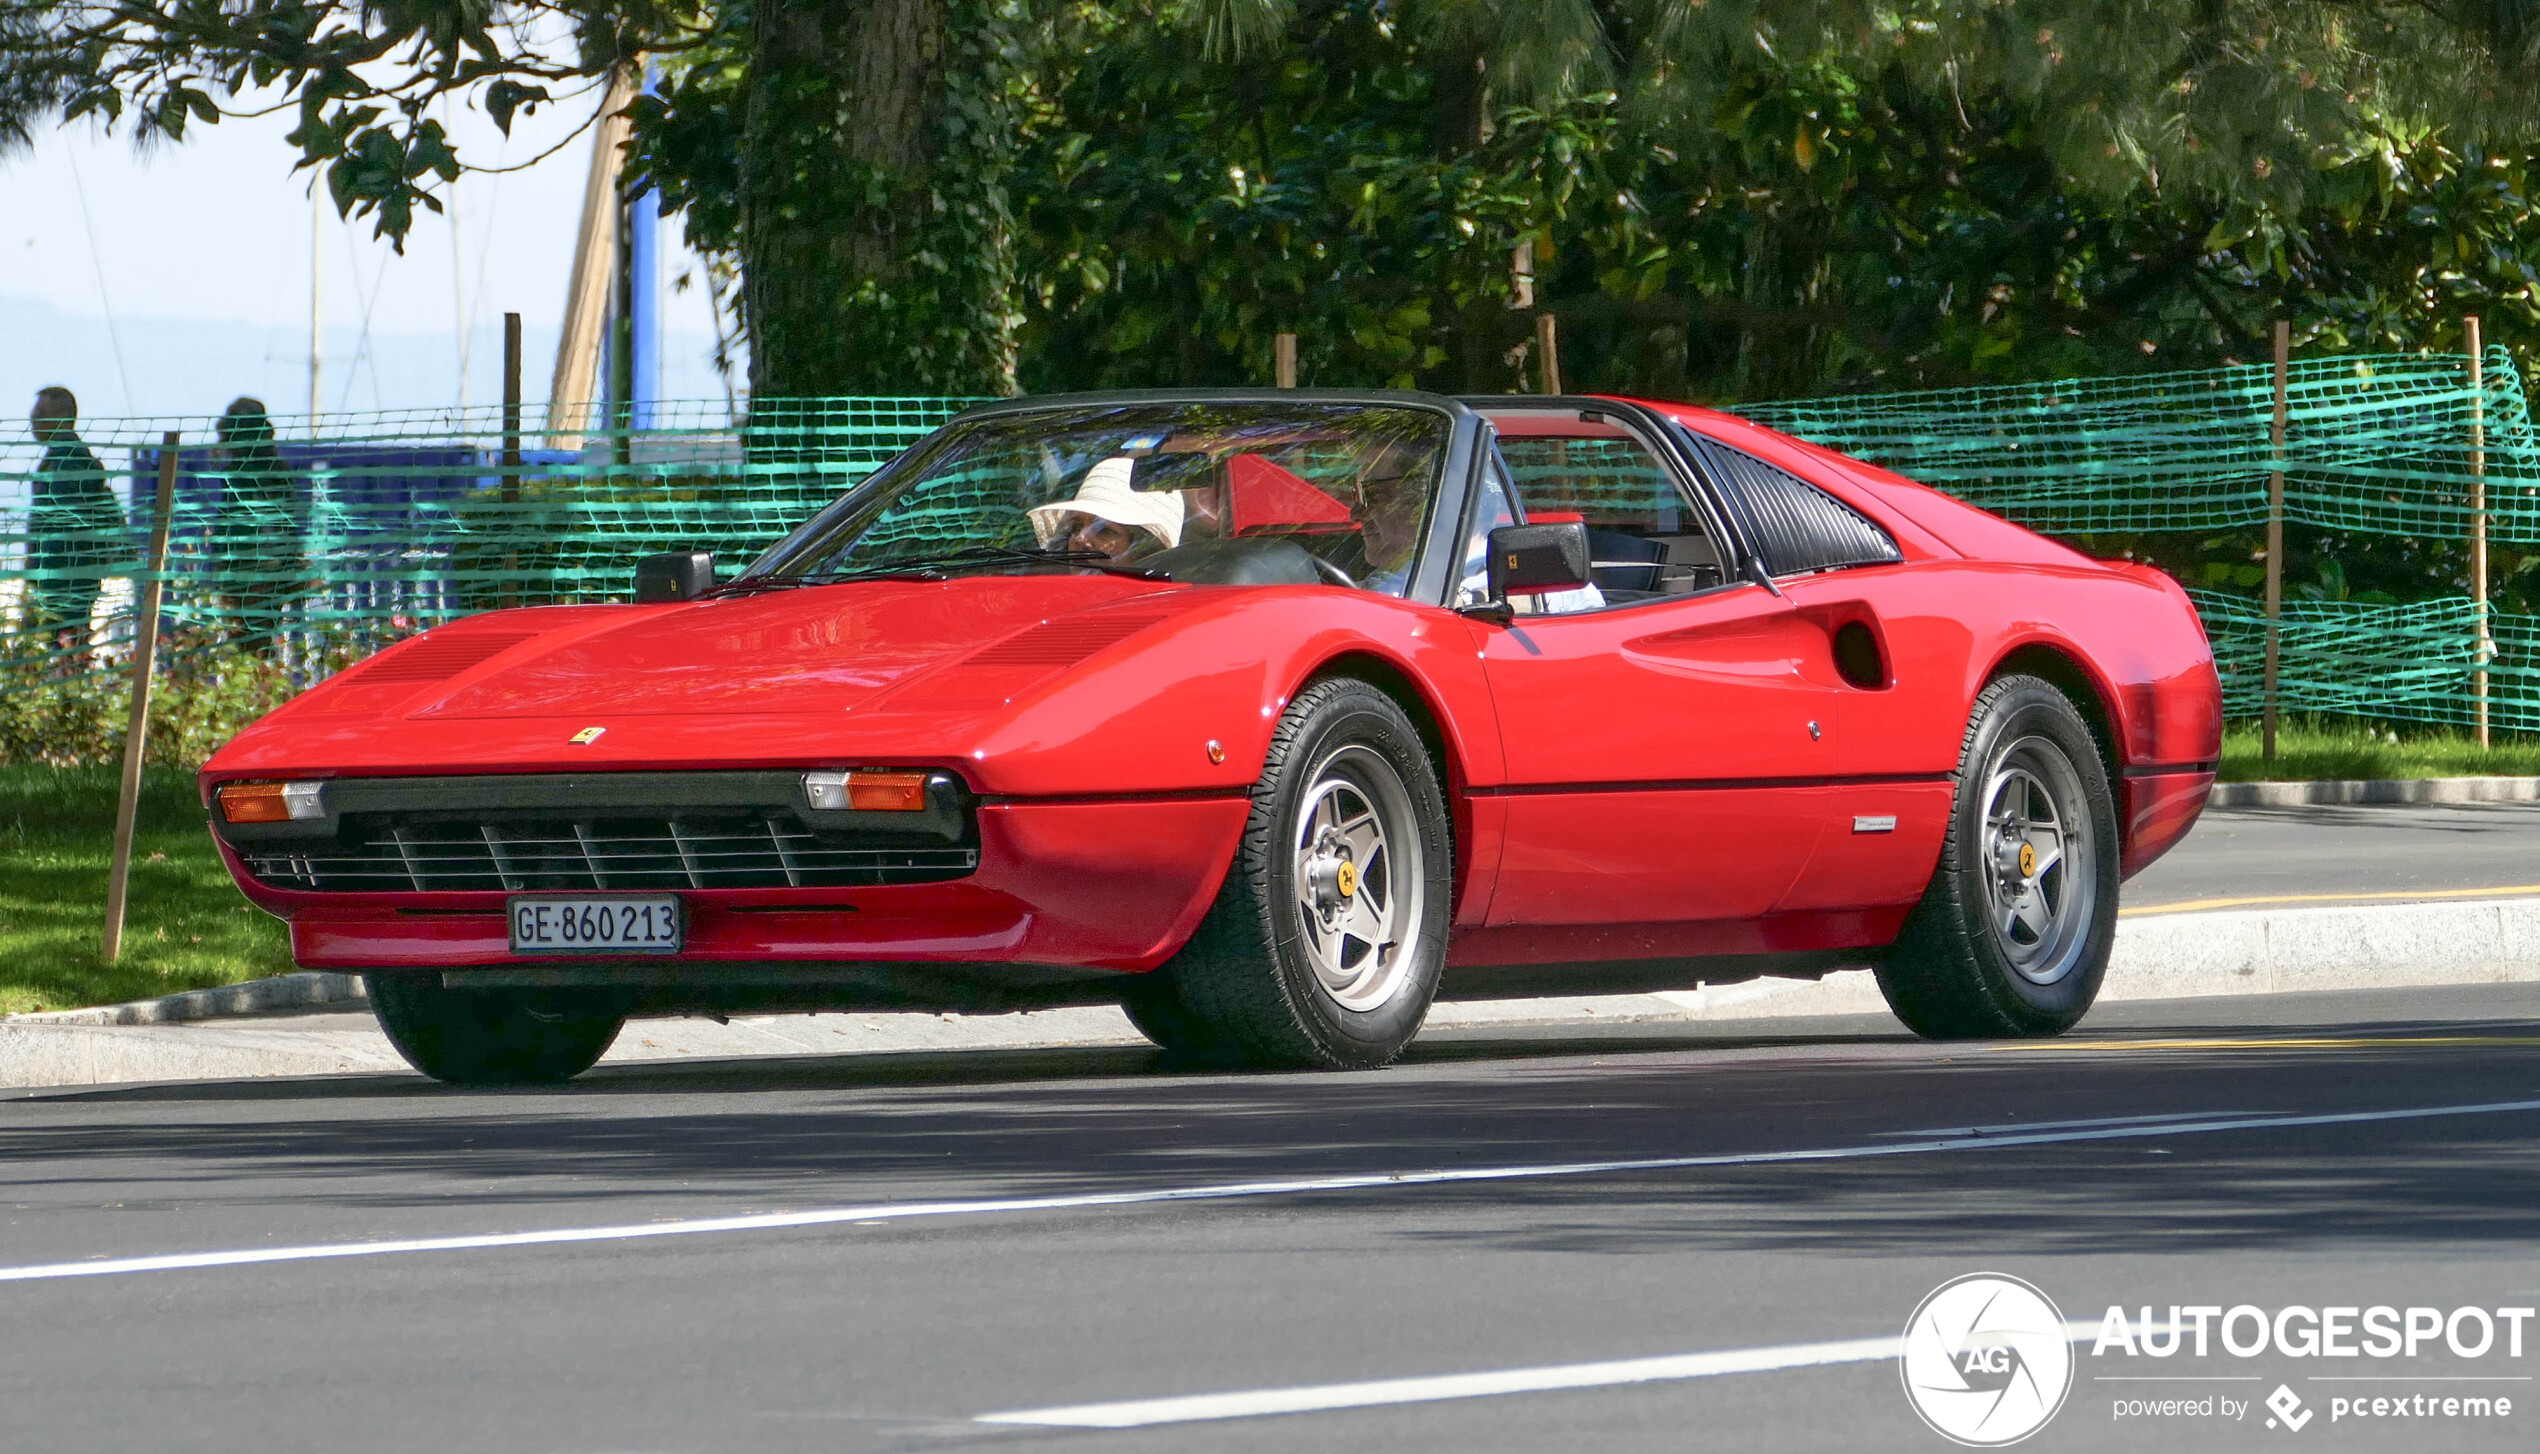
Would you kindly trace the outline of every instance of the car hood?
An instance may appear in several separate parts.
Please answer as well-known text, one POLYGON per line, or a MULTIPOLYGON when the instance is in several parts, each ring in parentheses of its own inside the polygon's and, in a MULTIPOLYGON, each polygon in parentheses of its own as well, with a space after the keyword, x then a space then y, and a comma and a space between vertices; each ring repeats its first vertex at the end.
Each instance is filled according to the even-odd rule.
POLYGON ((309 704, 424 720, 583 717, 829 715, 853 711, 896 686, 983 646, 1051 620, 1157 591, 1156 585, 1111 577, 987 577, 935 582, 876 581, 796 589, 665 606, 498 613, 454 624, 345 673, 309 704), (433 673, 435 662, 466 663, 437 683, 414 680, 433 673))

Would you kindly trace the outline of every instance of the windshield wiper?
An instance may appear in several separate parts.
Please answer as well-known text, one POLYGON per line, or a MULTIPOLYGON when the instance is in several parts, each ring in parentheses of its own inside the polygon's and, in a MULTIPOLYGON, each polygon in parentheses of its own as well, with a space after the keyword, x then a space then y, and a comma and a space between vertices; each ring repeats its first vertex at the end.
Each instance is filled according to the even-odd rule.
POLYGON ((1060 548, 1025 548, 981 543, 941 554, 861 571, 836 572, 818 580, 865 579, 911 571, 1006 561, 1012 561, 1080 567, 1135 579, 1167 580, 1170 574, 1143 567, 1114 565, 1105 553, 1095 550, 1060 548))
POLYGON ((1027 548, 982 544, 934 555, 856 570, 828 572, 816 575, 743 577, 700 593, 700 598, 849 582, 894 579, 937 581, 947 579, 947 568, 1012 561, 1071 566, 1134 579, 1153 581, 1171 581, 1170 573, 1145 567, 1113 565, 1105 553, 1090 550, 1057 548, 1027 548))

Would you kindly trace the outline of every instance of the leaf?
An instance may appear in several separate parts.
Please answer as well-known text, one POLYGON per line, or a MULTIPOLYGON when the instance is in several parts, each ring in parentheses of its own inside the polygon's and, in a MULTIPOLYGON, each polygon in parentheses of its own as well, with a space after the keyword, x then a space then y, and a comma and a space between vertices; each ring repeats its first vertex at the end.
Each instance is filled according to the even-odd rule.
POLYGON ((535 110, 536 105, 550 99, 547 89, 506 78, 495 81, 487 87, 484 97, 485 109, 499 130, 508 137, 515 111, 525 104, 535 110))

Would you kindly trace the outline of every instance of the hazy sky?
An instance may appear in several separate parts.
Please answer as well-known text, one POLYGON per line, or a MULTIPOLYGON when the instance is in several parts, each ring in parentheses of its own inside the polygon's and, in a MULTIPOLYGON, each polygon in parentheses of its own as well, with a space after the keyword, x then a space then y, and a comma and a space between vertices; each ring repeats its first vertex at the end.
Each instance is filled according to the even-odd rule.
MULTIPOLYGON (((90 415, 213 413, 238 392, 258 392, 278 415, 307 408, 313 172, 293 172, 292 113, 196 127, 184 143, 138 154, 126 135, 102 136, 86 121, 41 137, 34 149, 0 159, 0 409, 17 415, 36 386, 69 383, 90 415)), ((456 403, 464 338, 468 400, 483 404, 500 396, 500 315, 521 312, 529 339, 524 388, 532 400, 546 396, 589 158, 588 133, 530 170, 501 176, 465 175, 452 191, 450 214, 419 213, 402 257, 372 235, 369 220, 340 221, 326 203, 321 228, 325 408, 421 407, 456 403)), ((485 165, 523 162, 573 132, 597 107, 595 91, 518 117, 507 140, 479 113, 462 109, 444 119, 465 159, 485 165)), ((671 398, 720 398, 724 386, 709 361, 715 329, 700 286, 668 292, 664 393, 671 398)), ((669 253, 668 277, 697 268, 682 246, 669 253)))

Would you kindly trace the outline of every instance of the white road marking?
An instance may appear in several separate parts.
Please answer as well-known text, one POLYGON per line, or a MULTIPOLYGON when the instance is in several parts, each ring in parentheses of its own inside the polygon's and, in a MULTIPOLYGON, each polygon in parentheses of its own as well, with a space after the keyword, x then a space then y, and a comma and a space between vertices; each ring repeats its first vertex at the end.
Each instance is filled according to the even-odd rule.
POLYGON ((2235 1112, 2209 1112, 2208 1119, 1821 1148, 1674 1157, 1395 1172, 1038 1197, 872 1204, 783 1212, 533 1231, 183 1253, 0 1268, 0 1283, 430 1252, 466 1251, 808 1228, 850 1223, 1074 1210, 1341 1192, 1846 1160, 2103 1141, 2540 1111, 2535 1100, 2289 1116, 2235 1112))
MULTIPOLYGON (((1554 1366, 1175 1397, 990 1413, 976 1416, 975 1423, 1100 1428, 1124 1428, 1691 1379, 1884 1360, 1901 1356, 1901 1335, 1554 1366)), ((2101 1325, 2072 1322, 2065 1329, 2076 1342, 2097 1337, 2101 1325)))
MULTIPOLYGON (((1877 1133, 1883 1136, 1953 1138, 2107 1126, 2156 1125, 2161 1123, 2206 1119, 2215 1113, 2201 1112, 2100 1118, 2081 1120, 2050 1121, 1910 1130, 1877 1133)), ((2280 1112, 2251 1110, 2232 1114, 2248 1116, 2276 1116, 2280 1112)))

